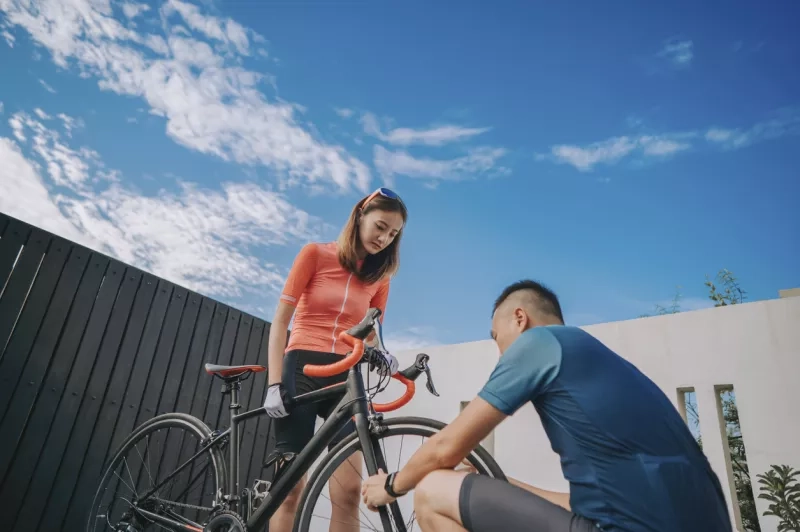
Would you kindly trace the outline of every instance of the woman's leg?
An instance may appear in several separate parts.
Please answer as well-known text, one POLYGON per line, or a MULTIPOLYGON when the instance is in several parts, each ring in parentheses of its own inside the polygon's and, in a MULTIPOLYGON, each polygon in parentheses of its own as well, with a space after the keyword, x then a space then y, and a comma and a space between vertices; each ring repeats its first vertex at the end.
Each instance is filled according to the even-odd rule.
POLYGON ((359 514, 360 495, 362 479, 362 452, 356 452, 345 461, 333 474, 329 484, 332 510, 329 532, 358 532, 362 526, 359 514))
POLYGON ((299 483, 295 486, 280 506, 269 520, 269 532, 291 532, 294 522, 301 495, 306 483, 306 476, 305 474, 299 483))
MULTIPOLYGON (((317 415, 317 407, 314 403, 293 408, 289 412, 288 416, 272 420, 276 439, 274 452, 299 454, 312 438, 317 415)), ((269 524, 269 532, 291 532, 294 522, 301 495, 307 480, 307 475, 304 475, 300 481, 296 484, 270 519, 269 524)), ((288 393, 291 397, 314 390, 316 386, 302 372, 302 352, 288 352, 284 360, 283 373, 283 383, 288 393)))

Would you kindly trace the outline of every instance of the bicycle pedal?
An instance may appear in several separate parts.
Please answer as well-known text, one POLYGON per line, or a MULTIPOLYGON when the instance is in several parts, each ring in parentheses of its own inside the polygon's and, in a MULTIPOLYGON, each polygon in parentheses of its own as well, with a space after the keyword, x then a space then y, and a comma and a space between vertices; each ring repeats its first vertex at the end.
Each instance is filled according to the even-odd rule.
POLYGON ((271 486, 271 482, 263 480, 256 479, 253 486, 252 491, 253 499, 256 501, 263 501, 266 497, 271 486))

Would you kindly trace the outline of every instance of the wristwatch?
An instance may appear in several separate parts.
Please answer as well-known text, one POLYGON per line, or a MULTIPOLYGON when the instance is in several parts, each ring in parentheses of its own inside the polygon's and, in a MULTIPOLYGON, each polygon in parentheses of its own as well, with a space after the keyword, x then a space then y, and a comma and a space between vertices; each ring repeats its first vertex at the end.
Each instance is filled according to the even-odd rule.
POLYGON ((402 493, 398 493, 394 491, 393 487, 393 483, 397 472, 393 472, 387 476, 385 484, 385 489, 388 494, 395 499, 400 497, 406 494, 407 492, 402 493))

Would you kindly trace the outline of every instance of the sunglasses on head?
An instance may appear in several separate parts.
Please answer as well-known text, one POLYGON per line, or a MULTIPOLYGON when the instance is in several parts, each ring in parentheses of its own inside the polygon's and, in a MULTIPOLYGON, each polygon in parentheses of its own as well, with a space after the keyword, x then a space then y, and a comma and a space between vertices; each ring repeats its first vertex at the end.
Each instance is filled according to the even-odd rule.
POLYGON ((380 187, 373 192, 364 202, 361 207, 363 210, 376 196, 380 195, 389 199, 395 200, 403 204, 402 200, 398 194, 390 189, 384 187, 380 187))

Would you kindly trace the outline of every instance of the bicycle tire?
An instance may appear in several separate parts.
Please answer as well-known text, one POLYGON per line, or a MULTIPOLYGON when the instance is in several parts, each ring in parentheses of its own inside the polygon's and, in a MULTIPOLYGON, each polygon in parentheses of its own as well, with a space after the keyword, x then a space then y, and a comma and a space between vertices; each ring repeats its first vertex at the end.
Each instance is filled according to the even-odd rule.
MULTIPOLYGON (((140 425, 122 442, 105 468, 88 514, 86 532, 93 532, 94 523, 96 519, 97 506, 107 483, 113 478, 115 467, 123 457, 125 452, 134 446, 141 439, 154 431, 166 428, 180 428, 190 431, 201 440, 208 438, 211 434, 209 427, 201 420, 191 415, 180 413, 166 413, 150 419, 140 425)), ((214 493, 218 493, 220 489, 224 491, 227 485, 227 467, 225 458, 221 450, 215 445, 207 450, 211 455, 215 482, 214 493)))
MULTIPOLYGON (((322 460, 311 476, 301 496, 292 532, 308 532, 314 507, 309 502, 316 504, 323 487, 342 463, 354 453, 361 450, 361 444, 357 433, 353 432, 329 452, 322 460)), ((385 432, 377 436, 379 440, 391 436, 405 435, 418 436, 431 436, 445 428, 446 424, 436 420, 428 418, 405 416, 384 420, 383 424, 386 428, 385 432)), ((491 455, 482 446, 478 446, 468 455, 468 459, 481 474, 489 474, 493 477, 502 480, 506 480, 505 474, 491 455)))

